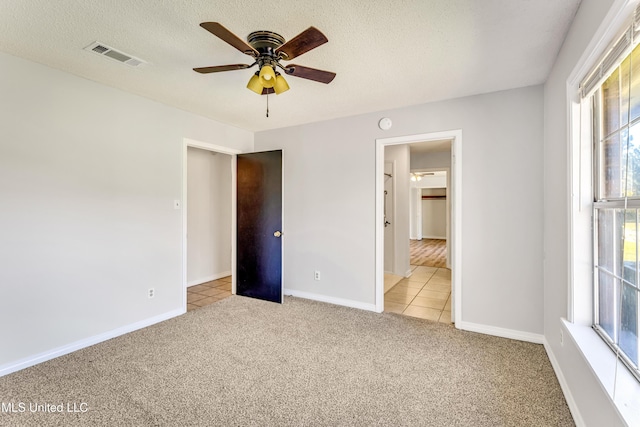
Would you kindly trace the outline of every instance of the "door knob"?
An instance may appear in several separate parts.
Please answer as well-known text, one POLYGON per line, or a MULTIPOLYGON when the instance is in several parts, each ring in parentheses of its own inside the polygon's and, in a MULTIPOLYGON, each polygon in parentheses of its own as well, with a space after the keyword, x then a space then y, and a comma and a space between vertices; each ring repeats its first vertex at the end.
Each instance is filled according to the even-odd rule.
POLYGON ((279 231, 275 231, 274 234, 274 236, 279 238, 280 236, 281 238, 282 233, 279 231))

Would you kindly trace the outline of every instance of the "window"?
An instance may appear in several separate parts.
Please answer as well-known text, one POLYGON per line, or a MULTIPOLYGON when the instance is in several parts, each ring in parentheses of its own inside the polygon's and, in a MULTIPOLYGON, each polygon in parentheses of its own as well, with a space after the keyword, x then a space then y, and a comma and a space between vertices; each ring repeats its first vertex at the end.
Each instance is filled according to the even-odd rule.
MULTIPOLYGON (((639 327, 640 243, 640 45, 608 67, 611 71, 592 81, 602 82, 591 95, 591 102, 593 118, 594 200, 593 206, 594 232, 594 328, 640 380, 638 331, 639 327)), ((618 49, 621 53, 628 50, 632 36, 630 31, 622 38, 626 49, 618 49)))

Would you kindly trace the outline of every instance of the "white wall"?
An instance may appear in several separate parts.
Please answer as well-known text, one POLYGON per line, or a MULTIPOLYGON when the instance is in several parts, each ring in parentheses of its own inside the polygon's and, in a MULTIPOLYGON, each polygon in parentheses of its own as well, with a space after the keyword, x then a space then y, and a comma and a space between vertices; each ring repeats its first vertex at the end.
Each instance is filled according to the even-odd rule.
POLYGON ((409 210, 410 214, 410 239, 416 240, 420 240, 422 237, 422 206, 421 189, 416 188, 412 185, 410 192, 409 210))
POLYGON ((462 129, 462 256, 461 260, 463 321, 536 334, 543 332, 542 246, 542 199, 543 87, 536 86, 439 102, 257 133, 255 137, 256 150, 283 149, 285 153, 284 173, 287 178, 284 198, 286 239, 284 279, 286 286, 305 293, 371 305, 375 303, 375 139, 462 129), (384 116, 392 118, 394 126, 386 133, 377 127, 378 120, 384 116), (322 269, 322 281, 313 281, 313 269, 322 269), (499 269, 487 267, 496 265, 499 259, 499 269), (505 180, 505 176, 519 178, 505 180))
POLYGON ((408 145, 385 146, 385 164, 390 161, 394 166, 394 170, 392 179, 386 182, 391 182, 393 187, 392 202, 393 200, 393 219, 385 232, 385 240, 389 236, 394 240, 392 249, 394 254, 389 254, 388 247, 385 241, 385 267, 389 258, 393 261, 391 272, 396 275, 407 276, 410 274, 410 257, 409 250, 410 220, 409 207, 410 187, 409 162, 410 154, 408 145), (388 229, 392 229, 392 232, 387 232, 388 229))
POLYGON ((447 188, 448 185, 447 180, 447 175, 445 171, 442 175, 429 175, 423 176, 421 180, 416 182, 412 182, 412 187, 423 188, 447 188))
POLYGON ((385 273, 393 274, 395 254, 394 250, 395 246, 395 232, 394 228, 395 220, 394 215, 395 211, 394 207, 394 198, 395 194, 394 189, 394 165, 392 161, 385 161, 384 164, 384 211, 384 220, 385 224, 384 231, 384 269, 385 273))
MULTIPOLYGON (((182 211, 173 209, 174 200, 182 200, 182 157, 184 137, 243 150, 252 150, 253 134, 47 67, 0 53, 0 181, 2 237, 0 241, 0 324, 5 325, 0 353, 0 373, 40 355, 142 322, 178 314, 182 311, 184 292, 182 270, 182 211), (148 288, 155 288, 156 298, 147 299, 148 288)), ((136 71, 123 67, 123 73, 136 71)))
POLYGON ((446 239, 446 200, 422 200, 422 238, 441 239, 446 239))
POLYGON ((187 156, 187 257, 187 284, 190 286, 217 279, 231 274, 231 198, 232 194, 231 189, 231 156, 224 154, 191 147, 188 147, 187 156))
POLYGON ((451 150, 446 151, 437 152, 415 153, 411 154, 410 165, 411 170, 428 169, 439 169, 437 168, 447 169, 451 169, 451 150))
POLYGON ((606 426, 624 425, 590 368, 586 363, 574 341, 565 337, 560 344, 561 318, 567 317, 569 287, 568 252, 569 245, 568 210, 569 206, 568 157, 568 127, 567 80, 612 5, 619 2, 611 0, 583 0, 573 23, 544 88, 545 102, 544 125, 544 172, 542 176, 544 184, 544 327, 547 349, 555 360, 561 377, 570 390, 569 398, 574 402, 582 419, 589 426, 606 426))

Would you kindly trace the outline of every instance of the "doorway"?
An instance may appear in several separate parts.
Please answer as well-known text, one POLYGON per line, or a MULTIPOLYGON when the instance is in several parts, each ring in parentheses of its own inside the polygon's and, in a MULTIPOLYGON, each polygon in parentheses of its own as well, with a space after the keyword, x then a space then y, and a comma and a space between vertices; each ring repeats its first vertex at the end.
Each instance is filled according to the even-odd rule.
POLYGON ((451 201, 450 186, 451 150, 450 141, 438 141, 430 150, 427 143, 412 144, 410 149, 412 166, 411 173, 410 225, 411 235, 410 251, 411 265, 425 266, 451 269, 451 201))
MULTIPOLYGON (((462 134, 460 130, 448 131, 391 138, 376 139, 376 273, 376 311, 380 312, 384 311, 384 227, 384 176, 385 148, 392 146, 400 146, 414 143, 446 140, 451 141, 451 173, 449 174, 451 207, 451 244, 447 246, 451 254, 448 258, 451 269, 450 278, 452 286, 450 309, 456 324, 461 320, 461 301, 462 289, 460 260, 461 246, 461 154, 462 134)), ((411 276, 430 275, 434 276, 435 271, 426 271, 427 267, 412 267, 411 276)), ((444 268, 438 276, 446 276, 450 272, 444 268)), ((407 238, 407 252, 409 243, 407 238)), ((407 182, 410 175, 407 173, 407 182)))
POLYGON ((231 272, 235 271, 236 261, 235 251, 236 237, 235 233, 236 215, 235 199, 236 195, 236 156, 241 151, 189 139, 183 139, 183 197, 181 203, 176 202, 176 209, 182 207, 183 229, 183 278, 184 292, 183 309, 189 311, 210 304, 235 293, 235 278, 231 272))

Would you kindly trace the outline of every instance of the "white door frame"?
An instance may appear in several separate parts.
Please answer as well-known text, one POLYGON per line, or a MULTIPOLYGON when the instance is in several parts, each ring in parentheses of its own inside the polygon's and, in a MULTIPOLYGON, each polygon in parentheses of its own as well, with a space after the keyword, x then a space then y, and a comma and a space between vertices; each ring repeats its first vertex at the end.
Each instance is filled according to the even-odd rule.
POLYGON ((451 153, 452 157, 451 174, 451 190, 452 202, 451 206, 452 230, 452 257, 451 261, 452 279, 452 305, 454 320, 457 325, 462 321, 462 293, 461 260, 462 248, 461 241, 462 223, 461 219, 462 209, 461 205, 462 185, 462 129, 387 138, 376 139, 375 158, 375 177, 376 181, 375 192, 376 205, 375 210, 375 301, 376 312, 382 312, 384 308, 384 230, 383 207, 384 199, 383 195, 384 187, 384 146, 448 139, 452 140, 451 153))
POLYGON ((232 209, 231 216, 231 260, 232 282, 232 294, 236 293, 236 253, 236 176, 237 154, 241 154, 242 151, 235 149, 208 143, 187 138, 183 138, 183 153, 182 181, 183 185, 182 194, 182 265, 183 295, 183 309, 186 313, 187 303, 187 198, 187 153, 188 147, 192 147, 214 152, 231 155, 231 205, 232 209))
MULTIPOLYGON (((383 209, 383 223, 391 217, 389 227, 384 227, 383 231, 388 230, 390 235, 392 236, 390 244, 389 243, 390 248, 383 249, 385 256, 389 256, 390 251, 390 265, 391 267, 389 271, 384 270, 387 273, 395 274, 396 270, 396 240, 395 242, 396 231, 396 179, 394 179, 396 168, 396 160, 390 161, 385 160, 383 166, 383 173, 387 173, 385 167, 387 164, 391 165, 391 190, 391 194, 386 194, 386 197, 383 197, 383 203, 386 203, 386 208, 387 218, 384 218, 385 211, 383 209)), ((383 182, 384 186, 383 190, 386 191, 386 177, 383 182)))

